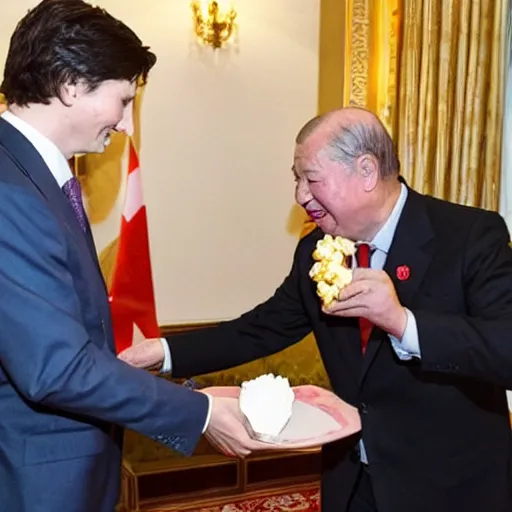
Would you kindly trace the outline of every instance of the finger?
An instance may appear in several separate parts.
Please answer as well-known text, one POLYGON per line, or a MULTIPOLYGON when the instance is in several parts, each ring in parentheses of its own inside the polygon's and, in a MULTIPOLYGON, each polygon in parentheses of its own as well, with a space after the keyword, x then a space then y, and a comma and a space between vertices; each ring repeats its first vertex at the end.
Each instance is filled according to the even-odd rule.
POLYGON ((216 442, 209 439, 210 443, 220 452, 227 456, 236 457, 244 457, 251 454, 251 450, 246 447, 246 443, 241 444, 236 440, 224 440, 221 442, 216 442))
POLYGON ((209 443, 213 448, 222 453, 224 453, 227 451, 229 451, 226 446, 221 445, 221 444, 216 441, 210 436, 206 436, 207 439, 209 443))
POLYGON ((338 311, 351 309, 356 308, 362 308, 367 307, 367 295, 363 292, 360 293, 345 299, 341 300, 334 300, 325 308, 329 311, 338 311))
POLYGON ((251 439, 250 443, 247 444, 246 447, 251 453, 254 452, 267 452, 272 450, 275 449, 275 444, 274 446, 268 443, 260 441, 253 439, 251 439))
POLYGON ((124 361, 128 362, 131 358, 131 354, 129 349, 125 349, 117 355, 118 358, 124 361))
POLYGON ((326 315, 348 318, 362 317, 366 318, 368 315, 368 310, 365 308, 358 308, 354 307, 354 308, 339 310, 324 311, 326 315))
POLYGON ((361 294, 366 293, 369 289, 369 285, 367 280, 360 280, 362 281, 353 282, 341 290, 338 296, 337 302, 349 300, 361 294))
POLYGON ((384 270, 365 268, 361 269, 358 269, 353 272, 351 284, 360 282, 365 281, 370 285, 375 285, 375 283, 388 283, 392 284, 391 280, 389 276, 384 270))
POLYGON ((126 349, 117 356, 125 362, 133 366, 145 368, 158 368, 163 361, 165 355, 160 341, 155 342, 153 339, 147 340, 126 349))
POLYGON ((131 354, 121 355, 122 354, 118 355, 118 359, 132 366, 139 366, 139 364, 137 360, 131 354))
POLYGON ((239 458, 244 458, 250 455, 251 454, 251 450, 244 448, 239 448, 236 452, 236 456, 241 457, 239 458))
POLYGON ((329 314, 333 314, 347 316, 365 316, 368 312, 368 306, 366 302, 366 296, 362 293, 346 300, 335 300, 330 303, 328 307, 323 308, 324 313, 329 314))
POLYGON ((352 275, 352 282, 356 282, 365 279, 370 279, 374 277, 377 271, 375 269, 367 268, 363 268, 357 267, 359 268, 354 269, 352 275))
POLYGON ((207 431, 205 436, 209 443, 219 452, 224 454, 228 456, 238 456, 239 449, 243 450, 248 451, 244 447, 244 443, 240 443, 237 439, 225 438, 223 437, 217 438, 207 431))
POLYGON ((145 352, 144 348, 141 344, 136 346, 132 346, 124 350, 118 354, 118 358, 127 361, 132 361, 141 359, 145 352))

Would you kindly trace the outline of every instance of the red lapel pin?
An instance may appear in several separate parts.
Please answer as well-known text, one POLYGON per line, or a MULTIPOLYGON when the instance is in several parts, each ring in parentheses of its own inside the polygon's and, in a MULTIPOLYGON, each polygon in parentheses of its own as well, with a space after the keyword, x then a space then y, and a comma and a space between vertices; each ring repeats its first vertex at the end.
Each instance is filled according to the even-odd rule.
POLYGON ((396 268, 396 275, 398 279, 398 280, 403 281, 408 280, 410 276, 410 268, 406 265, 402 265, 396 268))

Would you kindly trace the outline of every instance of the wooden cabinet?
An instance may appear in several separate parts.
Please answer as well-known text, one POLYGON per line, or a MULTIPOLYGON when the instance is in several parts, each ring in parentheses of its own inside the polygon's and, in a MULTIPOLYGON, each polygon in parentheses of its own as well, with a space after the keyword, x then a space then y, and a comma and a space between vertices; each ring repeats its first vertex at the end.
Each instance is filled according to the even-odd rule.
MULTIPOLYGON (((258 490, 283 488, 301 483, 318 481, 320 473, 320 453, 318 449, 293 452, 269 452, 251 456, 245 459, 227 457, 215 451, 206 440, 202 439, 193 457, 182 457, 164 448, 168 453, 158 450, 159 455, 152 461, 149 456, 139 460, 125 456, 122 472, 122 491, 119 510, 123 512, 139 512, 148 511, 160 505, 165 505, 176 511, 196 505, 215 502, 223 502, 258 490)), ((151 453, 153 442, 130 432, 126 434, 138 443, 139 450, 147 446, 147 454, 151 453)))

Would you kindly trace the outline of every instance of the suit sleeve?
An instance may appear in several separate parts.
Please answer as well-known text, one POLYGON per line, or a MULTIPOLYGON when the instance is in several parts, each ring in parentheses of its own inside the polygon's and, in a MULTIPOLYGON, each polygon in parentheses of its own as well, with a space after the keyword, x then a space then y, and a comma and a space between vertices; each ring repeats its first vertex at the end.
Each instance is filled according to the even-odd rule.
POLYGON ((302 239, 297 248, 291 271, 271 298, 235 320, 221 323, 219 326, 168 337, 172 363, 172 373, 174 377, 188 377, 223 370, 279 352, 303 339, 311 330, 311 323, 305 310, 300 289, 301 264, 300 257, 307 252, 304 247, 306 239, 302 239))
POLYGON ((186 454, 192 452, 199 438, 207 416, 208 400, 204 395, 173 384, 144 371, 133 368, 117 359, 115 355, 91 342, 83 325, 80 304, 67 263, 67 248, 62 229, 43 202, 22 188, 3 185, 0 190, 0 360, 3 368, 16 389, 28 401, 61 410, 118 424, 156 438, 186 454))
POLYGON ((413 310, 417 323, 421 353, 421 365, 424 370, 452 374, 474 378, 512 389, 512 250, 509 246, 509 234, 503 219, 495 213, 484 212, 473 225, 466 247, 459 248, 465 253, 462 280, 465 292, 466 308, 466 315, 442 314, 421 310, 413 310))

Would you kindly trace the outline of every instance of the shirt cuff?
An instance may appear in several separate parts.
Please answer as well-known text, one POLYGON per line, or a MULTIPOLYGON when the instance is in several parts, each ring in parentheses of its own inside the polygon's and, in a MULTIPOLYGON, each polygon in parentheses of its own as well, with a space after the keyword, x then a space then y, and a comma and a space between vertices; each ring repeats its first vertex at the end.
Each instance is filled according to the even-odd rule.
POLYGON ((164 374, 173 372, 172 371, 172 360, 169 346, 166 339, 164 338, 160 338, 160 342, 161 342, 164 353, 164 360, 162 366, 160 370, 160 373, 164 374))
POLYGON ((212 407, 212 402, 213 398, 209 395, 210 394, 204 393, 207 397, 209 402, 207 415, 206 420, 202 431, 203 435, 207 429, 209 425, 211 415, 212 407))
MULTIPOLYGON (((166 339, 164 338, 160 338, 160 342, 161 342, 164 353, 164 360, 161 368, 159 373, 170 373, 172 370, 172 361, 170 349, 166 339)), ((209 425, 211 415, 212 407, 212 402, 213 398, 209 395, 205 393, 208 399, 208 410, 206 420, 202 431, 203 435, 207 429, 209 425)))
POLYGON ((411 311, 405 308, 407 319, 405 330, 401 340, 391 335, 389 337, 393 348, 398 357, 402 360, 410 360, 414 358, 421 359, 421 352, 419 344, 419 338, 416 321, 415 317, 411 311))

